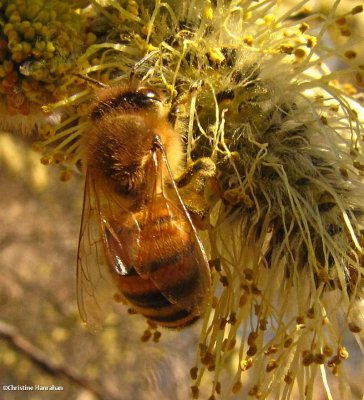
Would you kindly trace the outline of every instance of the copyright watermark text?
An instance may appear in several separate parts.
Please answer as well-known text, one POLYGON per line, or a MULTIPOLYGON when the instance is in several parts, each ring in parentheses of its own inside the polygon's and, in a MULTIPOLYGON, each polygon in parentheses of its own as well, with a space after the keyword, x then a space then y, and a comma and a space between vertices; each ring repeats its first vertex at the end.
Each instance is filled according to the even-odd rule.
POLYGON ((2 389, 5 391, 63 391, 63 386, 49 385, 51 386, 35 385, 14 385, 8 384, 10 385, 2 385, 2 389))

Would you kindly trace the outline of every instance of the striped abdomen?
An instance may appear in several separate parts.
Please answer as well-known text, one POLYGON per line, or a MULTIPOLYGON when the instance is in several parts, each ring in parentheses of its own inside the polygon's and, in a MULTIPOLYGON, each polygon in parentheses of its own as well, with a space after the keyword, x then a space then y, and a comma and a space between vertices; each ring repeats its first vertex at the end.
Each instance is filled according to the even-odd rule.
POLYGON ((113 229, 120 240, 129 250, 122 250, 122 255, 117 256, 117 246, 113 247, 113 239, 109 238, 108 258, 114 280, 122 295, 132 306, 134 310, 159 325, 171 328, 182 328, 196 321, 199 317, 206 293, 204 292, 205 284, 209 277, 201 264, 201 251, 193 233, 189 222, 179 210, 173 205, 173 214, 170 207, 164 207, 153 211, 153 215, 148 214, 148 218, 141 220, 141 215, 134 214, 132 223, 124 222, 122 226, 113 225, 113 229), (124 264, 120 270, 120 261, 124 264), (137 231, 132 227, 139 226, 137 231))

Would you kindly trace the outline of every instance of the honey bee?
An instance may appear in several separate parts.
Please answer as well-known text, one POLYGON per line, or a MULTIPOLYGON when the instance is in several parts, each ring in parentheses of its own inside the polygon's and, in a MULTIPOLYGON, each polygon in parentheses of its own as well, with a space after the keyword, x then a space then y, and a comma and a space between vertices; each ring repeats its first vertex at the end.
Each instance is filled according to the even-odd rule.
MULTIPOLYGON (((91 127, 83 138, 83 165, 86 175, 82 217, 79 241, 77 268, 77 289, 79 310, 82 320, 92 326, 98 326, 103 317, 102 303, 103 297, 120 298, 128 303, 133 310, 160 326, 179 329, 191 324, 201 316, 209 300, 211 281, 207 257, 189 213, 182 199, 174 176, 180 173, 183 151, 180 135, 168 120, 168 111, 162 95, 153 89, 129 83, 100 90, 98 97, 90 112, 91 127)), ((189 180, 190 172, 181 181, 189 180)), ((213 172, 211 167, 207 175, 213 172)))

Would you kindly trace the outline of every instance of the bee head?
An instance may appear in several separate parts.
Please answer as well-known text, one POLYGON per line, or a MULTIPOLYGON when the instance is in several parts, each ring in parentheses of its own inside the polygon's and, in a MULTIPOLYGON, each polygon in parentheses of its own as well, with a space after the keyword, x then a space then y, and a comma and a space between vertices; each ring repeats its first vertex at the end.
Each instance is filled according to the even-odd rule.
POLYGON ((113 90, 108 90, 109 94, 106 91, 106 96, 102 96, 101 100, 96 104, 91 113, 92 120, 98 120, 110 113, 115 111, 122 112, 135 112, 144 110, 147 111, 153 111, 158 113, 162 110, 163 106, 161 95, 156 90, 149 88, 141 87, 134 90, 125 90, 117 92, 113 90))

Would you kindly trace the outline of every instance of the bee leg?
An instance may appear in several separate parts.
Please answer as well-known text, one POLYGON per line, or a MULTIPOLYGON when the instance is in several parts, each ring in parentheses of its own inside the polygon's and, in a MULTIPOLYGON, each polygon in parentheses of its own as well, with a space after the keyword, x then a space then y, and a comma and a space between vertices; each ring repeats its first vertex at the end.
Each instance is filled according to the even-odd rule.
POLYGON ((199 192, 203 192, 204 188, 204 182, 206 178, 210 178, 216 175, 216 167, 214 163, 210 158, 204 157, 205 158, 200 158, 195 161, 189 166, 187 168, 182 175, 175 180, 176 184, 179 189, 191 184, 194 179, 194 185, 199 192))
POLYGON ((207 229, 207 223, 210 207, 205 195, 206 183, 212 180, 216 173, 216 167, 212 160, 208 158, 200 158, 191 164, 181 176, 175 180, 177 187, 187 209, 195 225, 199 229, 207 229))
POLYGON ((134 83, 136 81, 138 81, 137 74, 138 69, 146 62, 158 54, 159 54, 160 50, 158 49, 156 50, 154 50, 147 54, 133 66, 132 67, 130 71, 129 77, 129 81, 132 83, 134 83))
POLYGON ((79 73, 72 73, 72 75, 77 77, 95 86, 97 86, 105 89, 106 88, 110 88, 110 86, 104 83, 92 78, 85 75, 83 75, 79 73))

